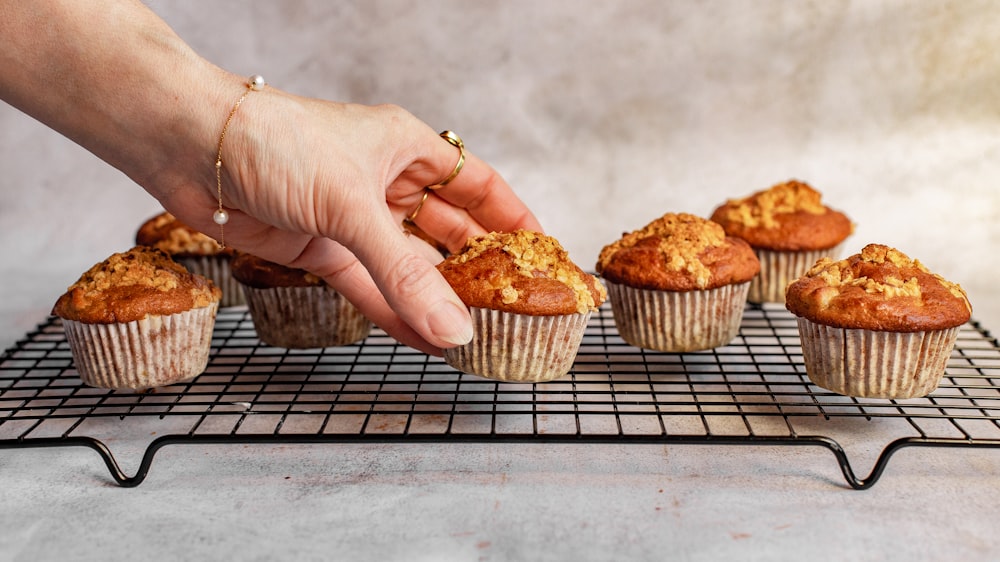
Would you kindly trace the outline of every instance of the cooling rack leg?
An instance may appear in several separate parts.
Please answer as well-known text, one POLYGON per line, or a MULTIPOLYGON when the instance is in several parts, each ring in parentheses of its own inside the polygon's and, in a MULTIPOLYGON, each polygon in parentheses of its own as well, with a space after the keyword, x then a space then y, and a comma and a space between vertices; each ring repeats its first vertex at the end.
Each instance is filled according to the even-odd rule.
POLYGON ((787 446, 820 446, 828 449, 833 453, 848 484, 855 489, 866 489, 872 486, 880 475, 892 451, 883 452, 870 476, 864 480, 858 479, 851 466, 847 455, 843 448, 833 439, 823 436, 806 436, 784 437, 760 436, 748 438, 736 438, 712 436, 674 436, 661 442, 666 445, 682 443, 687 444, 731 445, 742 446, 766 445, 787 446))
POLYGON ((864 479, 858 479, 843 448, 835 441, 826 437, 814 436, 799 438, 804 442, 809 442, 821 445, 833 452, 845 479, 850 486, 857 490, 869 489, 879 479, 894 449, 890 450, 891 445, 882 452, 876 462, 870 475, 864 479))
MULTIPOLYGON (((890 443, 882 452, 876 462, 869 476, 863 480, 855 480, 852 475, 848 480, 855 489, 866 489, 870 487, 878 480, 888 463, 889 458, 896 452, 905 447, 915 446, 924 447, 970 447, 978 449, 993 449, 1000 448, 1000 440, 981 439, 976 441, 964 439, 946 438, 924 438, 910 437, 898 439, 890 443)), ((840 466, 844 467, 843 461, 840 466)), ((847 471, 844 476, 847 477, 847 471)))
POLYGON ((852 468, 846 453, 838 442, 828 437, 827 436, 796 436, 791 438, 781 437, 766 437, 760 436, 749 439, 711 438, 696 438, 683 440, 682 442, 695 443, 737 445, 763 445, 821 446, 831 451, 834 455, 845 479, 850 486, 857 490, 867 489, 874 485, 881 475, 891 455, 901 447, 914 444, 912 438, 899 439, 885 448, 877 460, 873 469, 867 478, 859 479, 852 468))
MULTIPOLYGON (((846 481, 854 490, 865 490, 870 488, 878 481, 885 469, 891 456, 898 450, 904 447, 918 444, 931 445, 926 439, 910 438, 903 438, 892 442, 882 450, 867 478, 859 479, 851 466, 847 455, 843 448, 835 440, 821 436, 800 436, 793 442, 797 444, 817 444, 827 448, 834 454, 846 481)), ((950 442, 950 446, 954 446, 954 442, 950 442)))
POLYGON ((879 480, 893 454, 905 447, 915 446, 924 447, 959 447, 988 448, 992 449, 1000 448, 1000 441, 994 440, 981 440, 977 441, 949 438, 928 438, 910 437, 897 439, 884 448, 877 459, 869 475, 863 479, 858 479, 851 467, 846 454, 837 442, 825 437, 806 437, 802 439, 820 444, 832 451, 836 457, 845 478, 852 488, 859 490, 869 489, 879 480))
POLYGON ((152 445, 148 448, 142 460, 139 471, 132 477, 127 476, 123 471, 108 447, 102 442, 96 439, 88 437, 70 437, 68 438, 47 438, 33 439, 27 442, 18 440, 8 441, 0 441, 0 449, 30 448, 83 447, 91 449, 97 452, 104 462, 114 480, 122 487, 135 487, 144 480, 155 451, 152 445))
POLYGON ((123 487, 135 487, 144 480, 151 462, 151 455, 148 448, 142 459, 139 470, 135 476, 129 477, 123 472, 110 450, 101 442, 93 439, 92 443, 88 445, 97 452, 104 461, 109 471, 116 482, 123 487))

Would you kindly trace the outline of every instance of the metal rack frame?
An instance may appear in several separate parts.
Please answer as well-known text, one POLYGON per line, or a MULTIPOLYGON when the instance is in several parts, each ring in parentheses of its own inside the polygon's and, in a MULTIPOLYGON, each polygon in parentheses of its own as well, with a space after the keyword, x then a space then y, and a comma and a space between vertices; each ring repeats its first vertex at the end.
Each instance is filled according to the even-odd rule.
POLYGON ((857 399, 840 396, 812 385, 806 376, 794 318, 780 306, 750 306, 746 308, 739 336, 727 346, 704 352, 674 354, 645 351, 626 344, 619 336, 607 305, 592 317, 571 374, 546 384, 510 384, 459 373, 439 359, 403 346, 376 329, 363 343, 335 348, 290 350, 265 346, 257 338, 245 306, 219 311, 207 371, 190 381, 146 393, 91 388, 80 384, 59 319, 51 317, 0 356, 0 449, 31 447, 87 447, 99 453, 114 480, 123 487, 138 486, 147 476, 157 451, 168 445, 193 444, 358 443, 597 443, 819 446, 832 451, 849 486, 866 490, 878 481, 893 454, 903 447, 1000 447, 1000 344, 974 320, 963 327, 940 387, 928 397, 908 400, 857 399), (855 441, 860 434, 877 434, 886 438, 868 476, 859 479, 841 442, 855 441), (125 474, 110 447, 123 444, 143 450, 135 475, 125 474), (142 436, 160 435, 151 441, 132 435, 138 427, 142 436))

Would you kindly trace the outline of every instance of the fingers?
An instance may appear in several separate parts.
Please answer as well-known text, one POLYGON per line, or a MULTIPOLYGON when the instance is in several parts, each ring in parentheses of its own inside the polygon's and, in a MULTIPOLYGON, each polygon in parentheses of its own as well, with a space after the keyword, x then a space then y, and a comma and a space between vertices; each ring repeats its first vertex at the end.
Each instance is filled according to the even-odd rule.
POLYGON ((508 231, 520 228, 541 231, 542 227, 536 218, 501 176, 491 167, 466 150, 466 160, 462 170, 451 182, 440 188, 434 190, 434 194, 452 205, 466 210, 468 214, 487 230, 508 231))
MULTIPOLYGON (((405 244, 405 236, 399 224, 402 217, 411 217, 419 227, 453 251, 460 249, 469 237, 493 230, 507 231, 519 228, 541 231, 541 225, 501 176, 483 161, 466 151, 460 171, 455 175, 462 153, 456 146, 438 137, 430 143, 430 156, 415 156, 385 188, 387 207, 380 209, 368 209, 371 231, 344 241, 364 264, 391 307, 401 318, 430 343, 444 347, 466 344, 472 337, 471 321, 466 307, 431 263, 405 244), (425 198, 421 186, 434 185, 454 175, 444 186, 436 187, 425 198)), ((427 132, 424 127, 416 136, 422 139, 427 132)), ((424 149, 417 140, 417 153, 424 149)))
POLYGON ((414 193, 420 190, 420 185, 429 185, 432 195, 424 204, 414 221, 426 232, 444 243, 452 250, 462 246, 469 236, 495 231, 508 231, 520 228, 543 231, 536 218, 501 176, 491 167, 468 150, 464 150, 464 160, 458 173, 442 187, 437 185, 455 172, 463 152, 441 137, 430 138, 426 136, 429 129, 423 128, 419 134, 419 151, 427 155, 415 158, 413 165, 396 179, 387 191, 389 202, 393 204, 394 194, 400 194, 398 205, 405 217, 410 215, 421 198, 414 193))
POLYGON ((436 265, 444 260, 444 256, 437 248, 437 243, 432 244, 433 241, 424 240, 419 236, 415 236, 410 231, 406 230, 404 234, 411 248, 431 264, 436 265))
MULTIPOLYGON (((393 213, 410 218, 425 232, 445 245, 451 251, 458 251, 470 236, 480 235, 492 230, 508 231, 520 228, 542 231, 540 223, 510 187, 495 170, 471 153, 442 138, 437 138, 430 145, 431 153, 429 157, 415 159, 386 189, 386 198, 393 213), (429 194, 423 195, 420 185, 433 186, 429 194), (394 192, 400 196, 394 202, 394 192)), ((411 326, 430 342, 445 347, 464 344, 472 339, 472 327, 467 309, 437 270, 398 241, 402 234, 391 214, 386 211, 384 220, 375 220, 379 232, 374 239, 382 241, 374 254, 368 244, 350 246, 366 266, 392 308, 411 326)))
POLYGON ((444 348, 468 343, 472 337, 472 323, 466 307, 428 259, 407 243, 407 236, 395 225, 389 213, 385 212, 381 220, 373 221, 369 242, 356 245, 355 252, 366 267, 391 308, 410 326, 431 344, 444 348))
POLYGON ((469 212, 462 208, 451 204, 431 192, 424 201, 416 217, 412 219, 427 235, 440 242, 451 252, 458 252, 465 244, 469 237, 482 235, 489 232, 481 224, 470 216, 469 212))

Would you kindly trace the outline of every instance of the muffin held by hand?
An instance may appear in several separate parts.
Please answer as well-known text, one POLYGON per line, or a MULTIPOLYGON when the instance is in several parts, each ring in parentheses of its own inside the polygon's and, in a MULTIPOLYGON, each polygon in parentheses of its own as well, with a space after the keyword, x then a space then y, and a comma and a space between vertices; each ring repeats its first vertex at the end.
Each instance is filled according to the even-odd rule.
POLYGON ((466 345, 444 350, 445 361, 458 370, 497 380, 516 382, 544 382, 566 375, 572 366, 590 315, 602 304, 606 296, 604 288, 595 277, 584 272, 570 260, 567 253, 554 238, 532 231, 519 230, 511 233, 494 233, 470 239, 461 251, 448 257, 437 267, 469 309, 473 320, 473 340, 466 345))
POLYGON ((817 385, 840 394, 857 397, 906 398, 925 396, 937 388, 955 343, 960 326, 971 318, 971 306, 962 288, 927 270, 921 263, 890 247, 871 243, 859 253, 837 262, 825 257, 787 288, 786 307, 797 316, 805 366, 809 378, 817 385))
POLYGON ((753 194, 745 198, 730 200, 716 209, 711 216, 712 220, 722 225, 728 235, 746 240, 755 251, 761 263, 761 273, 751 284, 748 298, 749 302, 784 302, 785 289, 789 283, 801 276, 821 257, 838 258, 842 243, 853 231, 854 226, 847 216, 824 205, 820 193, 806 183, 792 180, 753 194))
POLYGON ((753 251, 744 240, 728 236, 717 223, 689 214, 667 213, 639 230, 627 234, 601 251, 596 268, 607 284, 616 326, 624 341, 638 347, 669 352, 697 351, 725 345, 735 337, 739 329, 750 283, 761 268, 753 251))
POLYGON ((142 224, 136 234, 136 244, 153 247, 163 251, 192 272, 211 279, 222 291, 220 306, 224 307, 240 305, 245 303, 242 290, 232 278, 230 270, 230 262, 234 254, 232 249, 222 248, 216 240, 186 225, 167 212, 163 212, 142 224))
POLYGON ((367 337, 373 324, 344 297, 318 277, 303 270, 286 267, 243 252, 234 257, 231 264, 233 277, 242 287, 255 329, 260 340, 268 345, 294 349, 303 349, 339 346, 357 342, 367 337))
POLYGON ((52 313, 61 318, 77 371, 83 383, 96 387, 145 389, 167 385, 193 377, 201 373, 207 365, 215 319, 221 292, 211 281, 190 272, 159 250, 138 246, 126 252, 115 254, 90 269, 57 300, 52 313))

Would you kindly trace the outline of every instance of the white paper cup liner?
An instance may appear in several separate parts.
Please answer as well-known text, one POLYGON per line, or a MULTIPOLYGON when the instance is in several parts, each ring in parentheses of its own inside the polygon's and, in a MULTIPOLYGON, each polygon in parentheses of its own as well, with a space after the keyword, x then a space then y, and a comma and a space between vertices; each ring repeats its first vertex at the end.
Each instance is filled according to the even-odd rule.
POLYGON ((958 335, 959 327, 942 330, 908 333, 836 328, 818 324, 803 318, 798 318, 798 326, 807 375, 814 384, 836 393, 852 397, 905 399, 925 396, 935 390, 943 376, 958 335))
POLYGON ((354 343, 367 337, 373 324, 345 298, 328 286, 256 288, 242 285, 254 326, 260 340, 268 345, 294 349, 304 349, 340 346, 354 343))
POLYGON ((752 279, 747 300, 754 303, 763 303, 768 302, 785 303, 785 291, 788 285, 802 276, 815 265, 818 260, 824 257, 835 259, 840 256, 842 244, 832 248, 823 250, 781 251, 753 248, 761 265, 761 273, 752 279))
POLYGON ((228 256, 218 255, 220 256, 204 256, 177 258, 174 260, 187 268, 190 272, 198 274, 211 280, 222 292, 220 307, 231 307, 245 304, 244 294, 238 282, 232 277, 230 264, 231 260, 228 256))
POLYGON ((208 362, 217 308, 217 303, 185 312, 162 316, 155 315, 133 322, 109 324, 90 324, 64 319, 63 324, 77 371, 82 381, 89 386, 114 389, 129 388, 139 390, 164 386, 195 377, 203 372, 208 362))
POLYGON ((696 291, 666 291, 639 289, 605 280, 616 326, 622 338, 631 345, 642 348, 667 352, 684 352, 710 349, 728 344, 738 334, 746 301, 746 297, 750 282, 727 285, 715 289, 696 291))
POLYGON ((487 378, 510 382, 545 382, 564 376, 572 367, 591 314, 579 314, 544 316, 535 316, 502 312, 490 309, 471 307, 474 336, 469 344, 444 350, 445 361, 457 370, 487 378))

